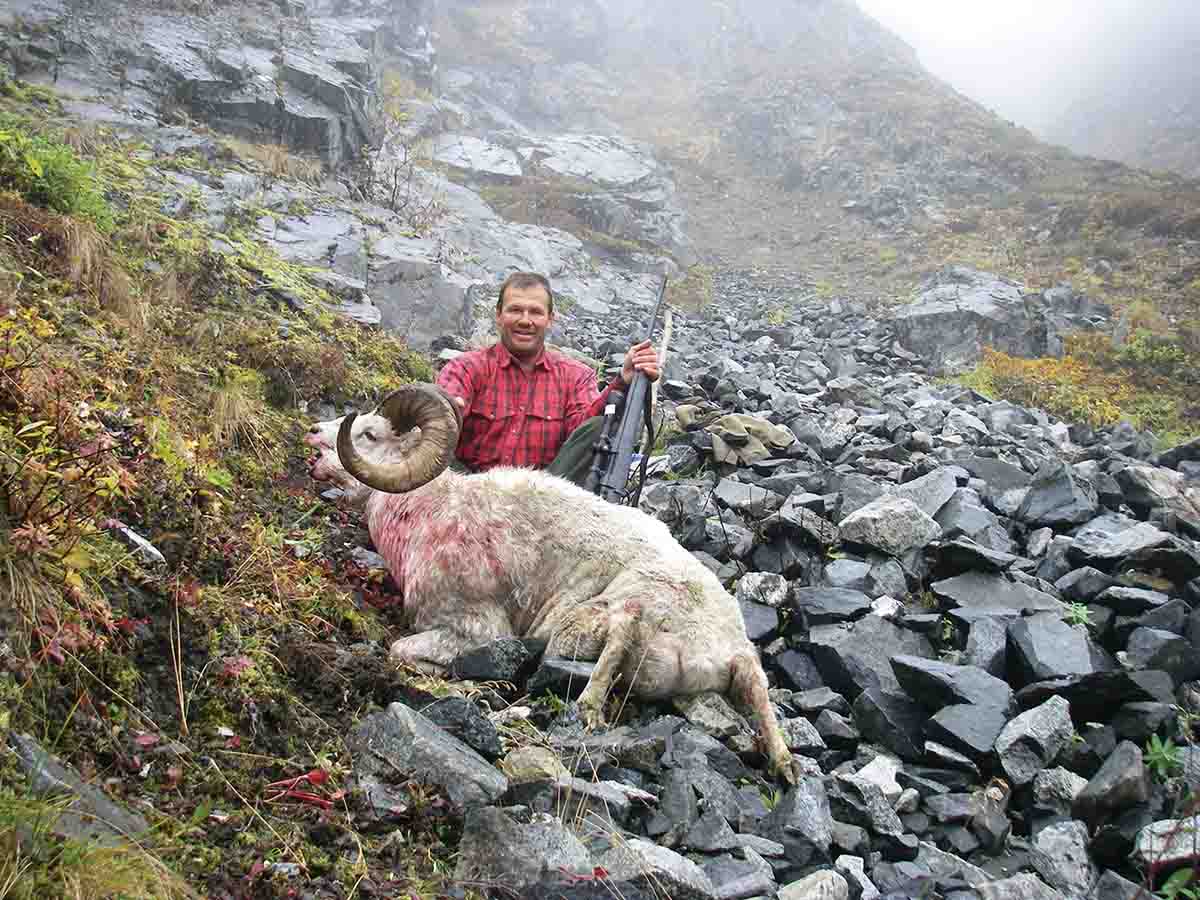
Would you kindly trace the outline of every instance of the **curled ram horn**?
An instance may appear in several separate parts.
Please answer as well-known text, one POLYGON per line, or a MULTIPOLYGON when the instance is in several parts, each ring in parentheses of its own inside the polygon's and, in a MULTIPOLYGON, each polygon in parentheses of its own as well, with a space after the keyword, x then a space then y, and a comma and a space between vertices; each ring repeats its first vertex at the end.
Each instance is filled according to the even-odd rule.
POLYGON ((339 429, 336 443, 338 456, 346 471, 371 488, 387 493, 405 493, 426 484, 442 473, 450 463, 457 444, 462 422, 461 414, 457 406, 445 391, 438 387, 426 384, 410 384, 397 389, 382 402, 376 412, 390 421, 394 434, 400 435, 416 427, 422 432, 420 440, 405 458, 395 463, 378 464, 365 459, 358 451, 351 437, 355 414, 347 415, 339 429))

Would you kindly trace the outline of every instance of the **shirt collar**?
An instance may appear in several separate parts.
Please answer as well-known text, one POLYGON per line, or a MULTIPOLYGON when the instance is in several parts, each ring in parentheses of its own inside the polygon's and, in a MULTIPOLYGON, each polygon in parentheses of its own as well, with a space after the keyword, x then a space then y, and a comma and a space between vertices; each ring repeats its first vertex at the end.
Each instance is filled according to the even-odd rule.
MULTIPOLYGON (((515 358, 501 341, 497 341, 494 346, 494 350, 498 363, 502 368, 506 368, 516 362, 515 358)), ((550 358, 549 353, 544 346, 539 355, 535 360, 533 364, 535 368, 550 369, 550 358)))

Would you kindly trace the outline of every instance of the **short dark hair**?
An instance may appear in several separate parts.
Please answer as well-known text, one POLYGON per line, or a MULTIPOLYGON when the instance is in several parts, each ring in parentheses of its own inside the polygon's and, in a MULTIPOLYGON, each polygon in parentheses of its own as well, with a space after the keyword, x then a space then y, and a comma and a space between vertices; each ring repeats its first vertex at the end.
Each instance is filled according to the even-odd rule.
POLYGON ((502 310, 505 292, 508 288, 525 289, 539 286, 544 289, 549 300, 548 312, 552 314, 554 306, 554 296, 548 279, 539 273, 527 272, 517 272, 508 276, 502 284, 499 290, 496 307, 497 312, 502 310))

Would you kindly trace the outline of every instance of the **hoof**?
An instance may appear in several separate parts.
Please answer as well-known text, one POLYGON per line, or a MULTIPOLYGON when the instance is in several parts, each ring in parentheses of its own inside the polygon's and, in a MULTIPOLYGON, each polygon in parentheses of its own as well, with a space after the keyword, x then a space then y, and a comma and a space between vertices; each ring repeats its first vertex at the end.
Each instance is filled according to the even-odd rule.
POLYGON ((581 699, 580 704, 580 709, 585 728, 590 731, 602 730, 608 726, 601 706, 593 704, 581 699))
POLYGON ((793 787, 797 785, 801 776, 801 769, 788 752, 786 756, 773 759, 770 766, 770 772, 776 778, 793 787))

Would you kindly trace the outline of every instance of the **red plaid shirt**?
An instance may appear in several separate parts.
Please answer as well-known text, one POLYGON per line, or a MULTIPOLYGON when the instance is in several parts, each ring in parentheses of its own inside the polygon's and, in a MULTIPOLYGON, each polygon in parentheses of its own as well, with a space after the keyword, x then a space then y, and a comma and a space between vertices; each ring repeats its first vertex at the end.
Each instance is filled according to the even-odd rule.
POLYGON ((527 375, 502 343, 498 342, 491 347, 465 353, 445 365, 435 382, 451 394, 467 401, 456 456, 474 472, 501 466, 544 468, 551 463, 570 434, 588 418, 602 414, 609 393, 616 384, 624 385, 619 375, 600 393, 595 372, 588 366, 556 352, 543 351, 527 375))

